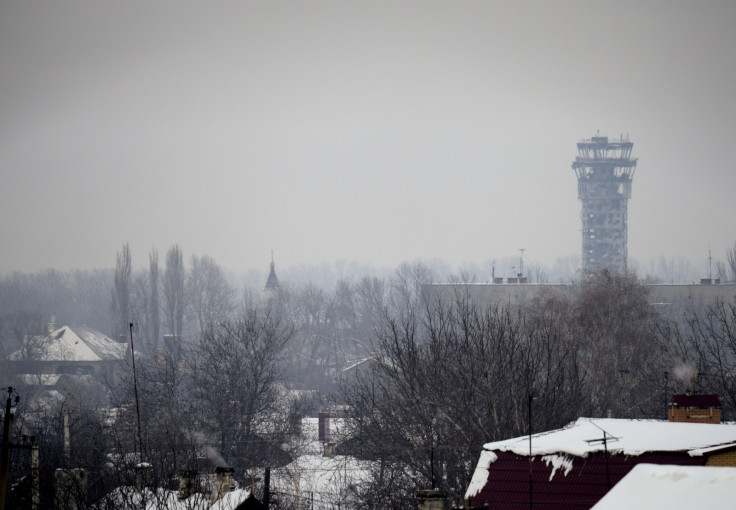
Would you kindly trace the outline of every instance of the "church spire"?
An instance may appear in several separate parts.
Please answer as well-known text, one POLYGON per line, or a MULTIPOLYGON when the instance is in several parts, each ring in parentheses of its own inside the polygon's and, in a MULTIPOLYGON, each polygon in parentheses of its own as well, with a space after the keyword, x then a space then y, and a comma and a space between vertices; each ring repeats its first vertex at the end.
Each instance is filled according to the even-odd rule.
POLYGON ((271 253, 272 257, 270 267, 270 271, 264 290, 275 290, 279 288, 279 284, 278 279, 275 272, 275 265, 273 255, 273 249, 271 253))
POLYGON ((262 300, 263 304, 270 307, 273 304, 280 287, 275 271, 275 265, 273 255, 273 249, 271 255, 270 272, 265 286, 262 292, 262 300))

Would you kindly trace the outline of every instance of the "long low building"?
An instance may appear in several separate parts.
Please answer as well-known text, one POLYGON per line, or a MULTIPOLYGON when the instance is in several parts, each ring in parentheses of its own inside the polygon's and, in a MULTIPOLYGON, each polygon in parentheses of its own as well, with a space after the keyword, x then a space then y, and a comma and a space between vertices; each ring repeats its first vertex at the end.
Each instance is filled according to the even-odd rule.
MULTIPOLYGON (((424 297, 431 302, 439 300, 446 302, 460 298, 466 298, 483 305, 507 305, 516 306, 530 302, 535 299, 541 299, 547 294, 552 293, 563 296, 572 296, 578 285, 566 284, 482 283, 481 284, 469 283, 461 284, 453 283, 439 284, 424 285, 422 289, 424 297)), ((700 311, 721 301, 729 302, 736 298, 736 284, 700 283, 702 284, 644 284, 649 292, 649 301, 661 314, 676 317, 696 311, 700 311)))

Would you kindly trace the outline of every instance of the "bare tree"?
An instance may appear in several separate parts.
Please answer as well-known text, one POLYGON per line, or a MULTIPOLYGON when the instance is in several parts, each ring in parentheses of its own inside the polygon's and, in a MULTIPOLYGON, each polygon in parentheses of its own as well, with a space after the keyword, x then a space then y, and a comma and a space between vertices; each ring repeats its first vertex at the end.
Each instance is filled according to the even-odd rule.
POLYGON ((114 316, 113 329, 113 337, 118 340, 125 337, 128 330, 128 325, 132 319, 130 312, 131 277, 132 271, 131 255, 129 246, 126 242, 116 257, 116 266, 114 278, 114 286, 112 298, 113 318, 114 316))
POLYGON ((728 274, 727 278, 729 282, 736 282, 736 241, 733 247, 727 250, 726 254, 727 258, 728 274))
POLYGON ((577 345, 589 396, 589 405, 583 410, 586 416, 596 417, 610 414, 615 417, 650 417, 660 409, 659 393, 653 391, 652 385, 656 385, 660 379, 661 369, 658 364, 661 359, 656 348, 655 334, 659 317, 653 307, 649 304, 647 288, 641 284, 633 273, 618 274, 604 270, 587 274, 581 282, 574 306, 573 332, 577 338, 577 345))
POLYGON ((21 348, 21 355, 23 359, 35 359, 45 340, 45 334, 43 317, 40 313, 18 310, 9 313, 0 317, 0 334, 4 340, 0 344, 0 359, 10 354, 15 350, 21 348))
POLYGON ((670 323, 660 330, 659 340, 661 347, 668 355, 666 368, 671 375, 673 389, 705 393, 714 393, 719 395, 722 401, 724 419, 734 419, 736 415, 736 298, 729 301, 720 301, 700 312, 692 312, 683 323, 670 323))
POLYGON ((189 309, 196 320, 199 332, 205 331, 208 325, 214 322, 223 320, 230 316, 234 309, 234 290, 228 283, 223 274, 222 270, 211 257, 205 255, 201 257, 194 255, 192 261, 187 281, 187 290, 189 309))
POLYGON ((169 333, 174 336, 174 341, 178 343, 182 340, 185 306, 185 269, 183 263, 183 256, 182 251, 179 245, 174 245, 168 251, 166 257, 166 267, 163 274, 163 287, 164 307, 169 333))
POLYGON ((292 323, 294 327, 294 336, 287 349, 290 364, 291 377, 312 387, 319 387, 321 379, 325 376, 328 368, 323 360, 329 356, 322 357, 328 349, 329 324, 327 316, 328 310, 328 293, 314 284, 311 283, 294 288, 283 284, 280 291, 278 313, 292 323))
POLYGON ((391 283, 390 302, 394 310, 406 315, 414 313, 422 304, 422 286, 434 282, 436 275, 435 271, 429 266, 418 261, 413 263, 405 262, 399 265, 391 279, 391 283))
POLYGON ((160 307, 159 292, 160 278, 158 264, 158 251, 154 248, 149 255, 149 280, 150 298, 149 302, 150 308, 149 338, 153 350, 157 349, 160 341, 160 307))
POLYGON ((377 461, 371 482, 360 491, 368 508, 377 501, 382 505, 404 507, 411 503, 414 490, 425 487, 440 487, 458 501, 468 484, 478 449, 485 442, 525 434, 529 429, 527 409, 530 396, 534 396, 534 430, 560 427, 582 415, 603 416, 610 409, 617 416, 653 417, 660 408, 659 391, 654 392, 650 375, 655 373, 657 355, 650 329, 656 323, 642 286, 634 278, 605 273, 590 276, 572 298, 548 292, 521 306, 487 307, 473 301, 468 294, 460 292, 449 303, 438 300, 419 306, 415 297, 400 285, 397 298, 410 301, 387 312, 376 330, 371 371, 363 371, 342 387, 342 400, 350 405, 351 453, 377 461))
POLYGON ((291 337, 293 329, 268 313, 248 310, 239 318, 209 324, 198 342, 192 345, 186 354, 186 364, 190 379, 190 394, 198 404, 197 412, 192 416, 199 429, 215 440, 225 461, 232 467, 245 468, 263 464, 264 459, 277 455, 280 441, 268 441, 270 434, 278 432, 278 426, 284 422, 279 417, 277 385, 282 379, 280 364, 287 343, 291 337))

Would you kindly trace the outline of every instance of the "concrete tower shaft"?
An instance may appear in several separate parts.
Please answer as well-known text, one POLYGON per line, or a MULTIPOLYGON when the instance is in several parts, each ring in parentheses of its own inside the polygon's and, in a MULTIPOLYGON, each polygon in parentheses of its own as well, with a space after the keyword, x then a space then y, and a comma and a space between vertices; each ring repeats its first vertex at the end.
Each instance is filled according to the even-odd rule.
POLYGON ((633 143, 622 137, 617 140, 610 140, 606 137, 597 136, 577 143, 578 155, 572 165, 578 180, 578 196, 582 203, 581 219, 582 223, 582 268, 589 271, 603 266, 614 271, 625 272, 627 265, 627 203, 631 195, 631 185, 637 162, 636 158, 631 157, 633 143))

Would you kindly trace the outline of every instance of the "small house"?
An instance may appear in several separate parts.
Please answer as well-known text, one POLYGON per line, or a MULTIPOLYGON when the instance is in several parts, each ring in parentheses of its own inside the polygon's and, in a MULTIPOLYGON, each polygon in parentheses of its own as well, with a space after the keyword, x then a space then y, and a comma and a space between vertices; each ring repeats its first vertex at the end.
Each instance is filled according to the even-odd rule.
POLYGON ((465 497, 469 508, 527 508, 531 505, 547 509, 591 508, 637 465, 642 463, 662 465, 697 466, 736 466, 736 424, 681 423, 656 420, 639 420, 581 418, 561 429, 485 444, 465 497))
MULTIPOLYGON (((20 350, 11 354, 7 363, 7 373, 22 376, 32 375, 37 376, 64 375, 91 376, 99 380, 115 381, 119 379, 122 369, 122 363, 129 352, 128 344, 115 341, 102 333, 84 325, 58 327, 52 323, 46 336, 26 337, 20 350)), ((50 377, 41 377, 43 381, 50 377)))
POLYGON ((715 423, 720 423, 722 406, 720 401, 717 395, 709 394, 682 394, 680 395, 674 395, 673 400, 669 405, 668 416, 668 420, 674 422, 715 423))

